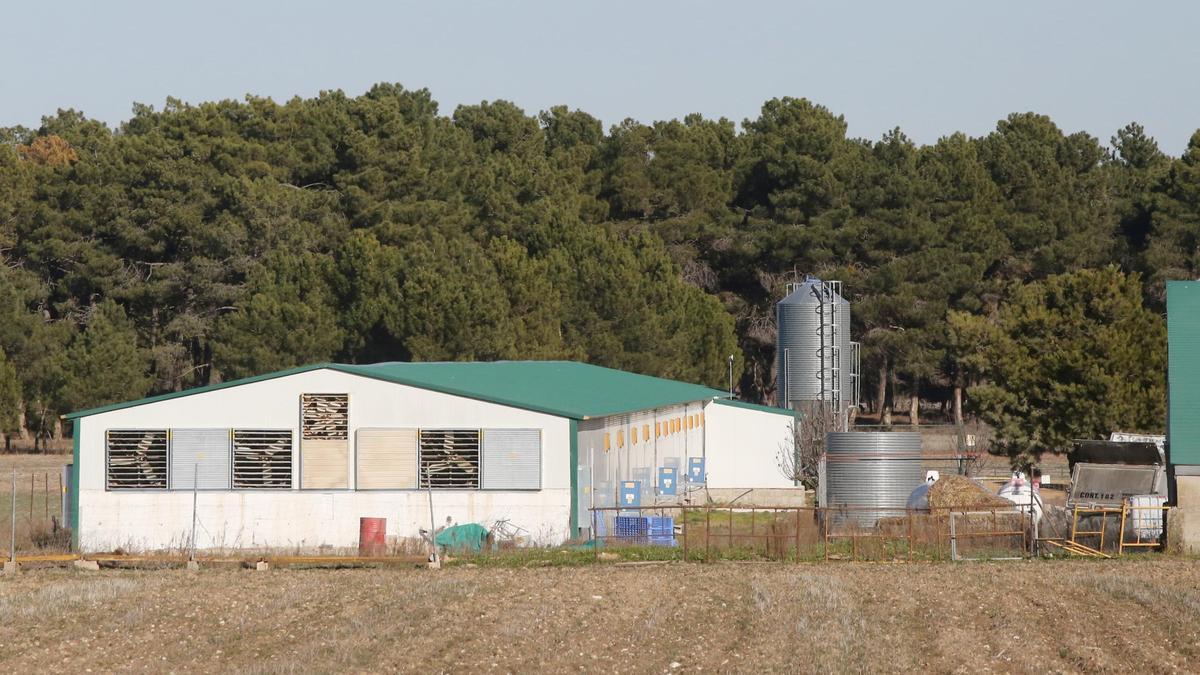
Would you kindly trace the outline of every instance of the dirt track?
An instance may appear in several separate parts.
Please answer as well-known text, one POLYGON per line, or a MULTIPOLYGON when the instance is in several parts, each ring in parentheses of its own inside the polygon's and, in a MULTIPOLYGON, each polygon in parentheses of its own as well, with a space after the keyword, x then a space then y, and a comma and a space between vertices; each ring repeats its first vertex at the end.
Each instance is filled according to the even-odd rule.
POLYGON ((809 672, 931 669, 935 671, 1189 671, 1200 662, 1200 563, 1189 560, 1062 561, 954 564, 674 564, 644 567, 597 566, 564 568, 410 570, 136 571, 32 571, 0 582, 0 670, 8 672, 141 670, 294 672, 299 671, 614 671, 629 672, 746 671, 809 672))

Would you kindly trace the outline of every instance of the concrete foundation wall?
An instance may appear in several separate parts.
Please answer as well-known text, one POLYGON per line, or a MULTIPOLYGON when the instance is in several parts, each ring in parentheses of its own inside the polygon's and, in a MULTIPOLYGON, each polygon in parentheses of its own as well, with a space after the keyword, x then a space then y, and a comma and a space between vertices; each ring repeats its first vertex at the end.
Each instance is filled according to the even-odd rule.
MULTIPOLYGON (((354 492, 279 491, 235 492, 198 492, 196 537, 198 549, 297 549, 308 553, 324 547, 357 547, 360 516, 387 518, 387 536, 417 538, 421 528, 430 528, 429 497, 424 491, 354 492)), ((119 547, 131 552, 185 549, 189 545, 192 519, 192 494, 188 492, 109 492, 85 491, 81 496, 82 525, 80 543, 82 551, 110 551, 119 547)), ((456 523, 478 522, 487 525, 496 518, 506 518, 528 531, 531 543, 556 544, 567 539, 570 510, 570 489, 555 489, 529 492, 434 491, 433 499, 434 521, 439 528, 450 518, 456 523)))
POLYGON ((789 506, 796 507, 813 505, 812 493, 800 487, 792 488, 767 488, 763 489, 725 488, 711 488, 706 491, 706 497, 716 503, 727 503, 736 500, 735 505, 789 506))
POLYGON ((1200 476, 1182 476, 1176 475, 1177 507, 1169 512, 1168 539, 1169 547, 1174 552, 1189 554, 1200 554, 1200 476))

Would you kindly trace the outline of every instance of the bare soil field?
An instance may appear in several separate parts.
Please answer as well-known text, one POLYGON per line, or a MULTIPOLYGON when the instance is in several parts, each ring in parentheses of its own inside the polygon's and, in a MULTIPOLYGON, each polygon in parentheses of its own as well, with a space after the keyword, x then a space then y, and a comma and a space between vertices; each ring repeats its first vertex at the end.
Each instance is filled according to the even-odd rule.
POLYGON ((327 672, 332 671, 516 672, 563 671, 648 672, 848 672, 912 670, 943 672, 1165 672, 1194 670, 1200 661, 1200 568, 1194 559, 892 564, 669 564, 653 566, 590 565, 578 567, 458 567, 437 571, 417 569, 200 570, 117 571, 35 570, 0 579, 0 672, 73 671, 327 672))

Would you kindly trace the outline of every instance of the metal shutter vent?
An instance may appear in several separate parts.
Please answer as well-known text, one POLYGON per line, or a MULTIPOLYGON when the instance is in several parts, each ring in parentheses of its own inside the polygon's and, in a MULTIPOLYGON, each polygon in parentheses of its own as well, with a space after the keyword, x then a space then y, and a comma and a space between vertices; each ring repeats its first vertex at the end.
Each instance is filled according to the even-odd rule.
POLYGON ((356 433, 356 454, 357 462, 356 483, 358 489, 415 489, 418 485, 418 433, 416 429, 391 428, 359 429, 356 433))
POLYGON ((183 490, 218 490, 229 489, 231 485, 230 448, 230 429, 172 429, 170 433, 170 489, 183 490))
POLYGON ((483 434, 483 449, 482 488, 492 490, 536 490, 541 488, 541 433, 539 429, 484 429, 483 434))
POLYGON ((343 440, 303 440, 301 447, 301 489, 345 489, 349 487, 348 472, 348 442, 343 440))

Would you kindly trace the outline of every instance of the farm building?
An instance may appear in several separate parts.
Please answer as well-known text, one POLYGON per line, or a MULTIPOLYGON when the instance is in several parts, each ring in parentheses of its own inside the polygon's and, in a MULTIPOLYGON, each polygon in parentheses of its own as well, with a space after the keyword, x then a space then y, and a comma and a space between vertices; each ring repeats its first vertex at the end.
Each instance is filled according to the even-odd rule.
POLYGON ((528 532, 533 542, 551 544, 590 535, 591 507, 727 499, 752 491, 742 502, 793 503, 803 495, 779 467, 781 453, 792 452, 793 413, 732 400, 721 390, 574 362, 513 362, 319 364, 73 413, 75 448, 70 517, 80 550, 156 550, 181 547, 189 543, 195 499, 196 545, 200 549, 351 547, 357 543, 360 517, 386 518, 389 536, 415 537, 434 520, 483 523, 504 519, 528 532))
POLYGON ((1172 516, 1172 538, 1177 540, 1184 549, 1194 553, 1200 553, 1200 281, 1169 281, 1167 285, 1168 350, 1168 405, 1166 450, 1168 466, 1169 501, 1178 507, 1172 516))

